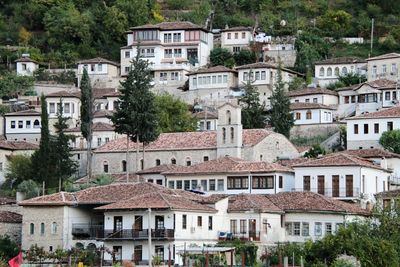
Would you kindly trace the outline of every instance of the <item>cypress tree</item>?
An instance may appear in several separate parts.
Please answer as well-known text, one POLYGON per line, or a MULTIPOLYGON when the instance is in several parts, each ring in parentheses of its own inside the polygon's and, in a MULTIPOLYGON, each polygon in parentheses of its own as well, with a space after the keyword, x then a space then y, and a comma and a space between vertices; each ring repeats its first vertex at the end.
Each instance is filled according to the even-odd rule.
POLYGON ((264 128, 266 125, 266 117, 265 106, 260 103, 259 94, 256 87, 252 85, 249 80, 244 87, 244 96, 239 99, 239 103, 242 108, 241 114, 242 112, 242 120, 243 128, 247 129, 260 128, 264 128))
POLYGON ((270 125, 274 128, 274 131, 282 134, 289 138, 290 134, 290 130, 294 124, 294 119, 290 109, 290 100, 285 91, 285 85, 282 79, 281 68, 280 64, 277 71, 277 82, 275 83, 275 87, 272 95, 270 100, 271 102, 271 109, 269 113, 269 121, 270 125))
POLYGON ((82 136, 86 139, 87 147, 87 170, 88 180, 91 181, 92 171, 92 144, 93 112, 94 102, 92 90, 89 77, 86 68, 84 68, 80 86, 81 92, 81 128, 82 136))

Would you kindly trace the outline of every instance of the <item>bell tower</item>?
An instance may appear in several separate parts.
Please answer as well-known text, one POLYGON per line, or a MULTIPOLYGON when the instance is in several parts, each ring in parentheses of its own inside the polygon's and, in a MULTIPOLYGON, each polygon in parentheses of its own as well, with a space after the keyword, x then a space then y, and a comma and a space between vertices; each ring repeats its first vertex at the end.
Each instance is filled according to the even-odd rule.
POLYGON ((236 104, 229 103, 225 103, 218 108, 218 116, 217 139, 217 157, 228 156, 234 157, 241 158, 243 128, 241 122, 241 108, 236 104))

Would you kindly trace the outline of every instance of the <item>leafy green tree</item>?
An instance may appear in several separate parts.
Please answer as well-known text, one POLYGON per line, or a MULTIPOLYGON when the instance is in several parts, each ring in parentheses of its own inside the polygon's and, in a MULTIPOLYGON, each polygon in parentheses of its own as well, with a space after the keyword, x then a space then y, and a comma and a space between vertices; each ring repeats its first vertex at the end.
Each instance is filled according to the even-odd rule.
POLYGON ((232 54, 228 49, 224 48, 214 48, 210 53, 210 62, 212 66, 215 66, 220 65, 225 66, 231 68, 235 65, 235 61, 232 54))
POLYGON ((34 181, 30 179, 31 180, 25 180, 20 183, 17 188, 17 191, 25 194, 25 198, 28 199, 39 196, 41 191, 41 190, 38 184, 34 181))
POLYGON ((291 91, 302 89, 306 86, 306 82, 305 82, 304 78, 295 76, 288 84, 288 90, 291 91))
POLYGON ((89 181, 91 180, 92 172, 92 141, 93 135, 92 131, 93 125, 94 101, 90 79, 87 72, 87 68, 84 68, 80 86, 81 92, 81 128, 82 136, 86 139, 87 147, 87 173, 89 181))
POLYGON ((304 157, 309 158, 316 158, 320 155, 324 155, 326 154, 326 150, 318 144, 314 145, 304 154, 304 157))
POLYGON ((17 243, 12 240, 7 236, 0 236, 0 258, 5 259, 3 260, 8 261, 14 257, 19 253, 19 248, 17 244, 17 243))
POLYGON ((345 36, 350 29, 352 16, 350 14, 343 10, 328 10, 326 13, 318 18, 318 26, 328 34, 332 34, 334 38, 337 38, 345 36))
POLYGON ((285 91, 285 85, 282 80, 281 67, 279 67, 277 74, 277 80, 274 89, 273 93, 270 99, 271 103, 271 109, 268 115, 268 120, 271 126, 273 127, 274 131, 282 134, 289 138, 290 134, 290 130, 294 124, 294 119, 290 109, 290 100, 285 91))
POLYGON ((197 127, 197 120, 192 115, 187 104, 182 101, 178 98, 166 93, 155 96, 155 104, 157 108, 158 122, 160 132, 182 132, 195 131, 197 127))
POLYGON ((366 81, 368 79, 364 76, 366 75, 361 75, 357 73, 350 72, 344 75, 340 75, 338 79, 344 86, 349 86, 362 83, 366 81))
POLYGON ((266 115, 265 108, 264 104, 260 104, 259 93, 256 87, 252 85, 249 80, 244 87, 244 95, 239 99, 239 103, 242 108, 242 112, 241 110, 243 128, 247 129, 260 128, 264 128, 266 125, 266 115))
POLYGON ((18 95, 22 95, 27 91, 33 88, 33 85, 34 81, 33 77, 27 76, 20 76, 16 75, 16 73, 7 72, 2 75, 0 75, 0 97, 17 97, 18 95))
POLYGON ((6 180, 5 184, 10 185, 10 188, 14 188, 24 180, 28 180, 32 178, 32 168, 31 157, 26 155, 12 155, 9 159, 9 164, 6 169, 6 174, 5 176, 6 180))
POLYGON ((65 131, 68 127, 67 122, 68 118, 64 116, 63 111, 63 103, 60 99, 57 115, 57 121, 54 126, 56 133, 56 137, 52 139, 51 143, 52 147, 51 160, 54 165, 54 177, 48 187, 55 187, 57 182, 62 185, 64 181, 76 172, 77 168, 77 164, 72 158, 72 149, 69 143, 74 137, 66 134, 65 131))
POLYGON ((400 130, 396 129, 398 130, 387 131, 383 133, 379 140, 379 143, 388 151, 400 154, 400 130))
POLYGON ((243 49, 238 52, 240 53, 234 53, 233 57, 234 57, 235 62, 236 66, 244 65, 248 64, 255 63, 257 58, 255 53, 251 51, 246 49, 243 49))

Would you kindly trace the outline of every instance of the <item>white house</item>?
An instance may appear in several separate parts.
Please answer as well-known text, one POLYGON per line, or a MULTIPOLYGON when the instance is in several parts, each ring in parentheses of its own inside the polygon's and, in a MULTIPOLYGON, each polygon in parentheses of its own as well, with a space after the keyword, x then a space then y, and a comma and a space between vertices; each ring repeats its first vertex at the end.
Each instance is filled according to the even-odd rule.
POLYGON ((307 88, 289 91, 287 94, 289 96, 291 104, 292 103, 316 103, 321 104, 327 106, 337 106, 339 101, 338 97, 338 93, 336 91, 318 87, 316 88, 312 88, 311 87, 307 88))
POLYGON ((294 118, 295 119, 294 124, 297 125, 321 124, 326 124, 333 123, 333 120, 335 108, 321 104, 317 103, 311 103, 307 102, 303 103, 299 102, 294 102, 296 103, 291 103, 290 108, 294 118))
POLYGON ((237 53, 244 49, 250 49, 250 45, 254 38, 253 37, 253 29, 250 27, 225 27, 227 28, 221 30, 221 47, 224 48, 228 49, 229 51, 233 53, 237 53))
POLYGON ((384 79, 391 80, 397 82, 399 79, 399 73, 398 69, 400 66, 400 54, 396 53, 391 53, 369 58, 367 59, 368 65, 368 81, 373 81, 379 79, 384 79))
POLYGON ((16 69, 17 75, 29 76, 33 76, 33 72, 37 70, 39 67, 39 63, 36 61, 30 58, 29 54, 23 54, 22 57, 16 60, 15 61, 16 65, 16 69))
POLYGON ((291 165, 295 172, 295 186, 292 190, 299 191, 309 191, 318 193, 327 196, 343 200, 360 200, 362 207, 374 201, 373 195, 379 192, 388 190, 390 170, 382 168, 381 166, 370 161, 359 157, 343 153, 334 153, 315 159, 311 159, 291 165))
POLYGON ((206 110, 204 111, 202 111, 194 113, 193 116, 198 119, 198 131, 209 131, 209 130, 213 131, 217 130, 218 122, 218 115, 217 113, 206 110))
POLYGON ((315 65, 315 77, 317 80, 317 84, 322 87, 325 87, 330 84, 337 82, 339 77, 350 73, 361 75, 366 75, 367 61, 359 58, 353 57, 340 57, 336 58, 332 58, 316 62, 315 65))
POLYGON ((92 86, 96 88, 114 88, 119 86, 120 68, 120 64, 100 57, 95 58, 78 61, 78 69, 77 73, 78 81, 78 87, 80 87, 80 83, 82 78, 83 73, 83 69, 87 70, 92 86))
MULTIPOLYGON (((238 72, 238 86, 243 87, 246 83, 250 82, 254 86, 255 86, 260 94, 260 102, 264 103, 268 109, 270 106, 270 100, 269 100, 272 95, 275 83, 276 83, 278 67, 274 65, 267 63, 261 62, 250 64, 235 67, 238 72)), ((301 74, 286 68, 282 68, 281 73, 282 77, 282 81, 286 83, 291 81, 295 77, 301 75, 301 74)))
POLYGON ((347 149, 354 149, 380 148, 379 140, 383 132, 393 130, 400 129, 400 106, 396 106, 388 109, 381 110, 376 112, 368 113, 363 114, 355 117, 351 117, 346 119, 347 127, 347 149))
POLYGON ((147 60, 151 63, 151 67, 154 72, 154 90, 162 91, 176 88, 183 85, 187 79, 186 74, 196 68, 204 66, 208 63, 208 58, 213 46, 213 34, 202 27, 189 22, 162 22, 162 23, 151 25, 149 24, 130 28, 127 34, 127 46, 121 47, 121 75, 126 77, 131 67, 131 59, 135 57, 137 53, 137 48, 140 44, 140 54, 142 58, 147 60))
POLYGON ((7 113, 4 116, 4 125, 5 123, 4 131, 4 135, 7 140, 20 141, 25 141, 33 143, 39 143, 40 139, 41 125, 41 113, 34 110, 24 110, 20 111, 7 113))

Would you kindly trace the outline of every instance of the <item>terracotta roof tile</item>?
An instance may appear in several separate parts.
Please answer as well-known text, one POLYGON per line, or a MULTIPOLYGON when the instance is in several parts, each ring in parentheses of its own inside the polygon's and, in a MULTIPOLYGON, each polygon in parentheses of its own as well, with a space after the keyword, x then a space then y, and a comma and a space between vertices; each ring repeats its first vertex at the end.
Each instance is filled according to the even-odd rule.
POLYGON ((400 158, 400 154, 393 153, 382 149, 376 148, 372 148, 374 149, 368 149, 348 150, 342 152, 345 153, 356 156, 364 158, 400 158))
POLYGON ((268 198, 264 195, 250 194, 240 194, 229 197, 228 212, 242 212, 252 210, 256 212, 277 212, 281 213, 284 211, 276 205, 268 198))
POLYGON ((29 57, 22 57, 18 59, 13 62, 31 62, 37 64, 39 64, 39 62, 34 60, 29 57))
POLYGON ((315 65, 332 64, 347 64, 362 63, 366 63, 367 61, 363 59, 355 57, 339 57, 335 58, 332 58, 319 61, 315 62, 315 65))
POLYGON ((242 159, 225 156, 217 159, 204 162, 195 165, 189 166, 178 166, 174 169, 163 172, 163 174, 173 174, 177 175, 192 174, 198 174, 221 173, 246 173, 250 172, 255 173, 283 172, 293 172, 293 170, 289 168, 276 163, 258 162, 251 162, 242 160, 242 159))
POLYGON ((48 94, 47 96, 46 94, 46 98, 51 97, 67 97, 80 98, 81 94, 80 91, 77 90, 73 91, 67 91, 64 90, 60 91, 48 94))
POLYGON ((15 112, 7 113, 3 116, 40 116, 41 114, 42 113, 37 111, 30 109, 26 110, 19 111, 15 112))
POLYGON ((96 118, 106 118, 113 115, 113 111, 107 110, 98 110, 94 112, 93 117, 96 118))
POLYGON ((278 163, 284 166, 290 167, 291 168, 295 165, 306 162, 310 161, 312 159, 302 157, 301 158, 289 159, 284 159, 278 160, 278 163))
POLYGON ((199 69, 193 72, 188 73, 187 76, 199 74, 214 73, 227 72, 231 72, 235 73, 238 72, 234 70, 226 67, 224 66, 218 65, 220 66, 217 66, 206 68, 199 69))
POLYGON ((339 94, 335 91, 323 88, 304 88, 306 89, 301 89, 297 90, 289 91, 287 95, 291 97, 299 96, 312 95, 322 94, 333 95, 337 96, 339 94))
POLYGON ((194 117, 200 119, 218 119, 218 114, 214 112, 208 111, 200 111, 202 112, 197 112, 193 114, 194 117))
POLYGON ((12 141, 2 140, 4 141, 0 141, 0 149, 11 150, 11 151, 18 150, 35 150, 39 148, 38 145, 31 143, 30 143, 23 141, 12 141))
POLYGON ((19 205, 24 206, 34 206, 38 205, 43 206, 41 205, 58 206, 73 205, 77 203, 75 195, 75 193, 65 192, 60 192, 49 195, 41 196, 22 201, 18 203, 19 205))
POLYGON ((251 31, 252 33, 253 29, 252 27, 240 26, 236 26, 238 27, 231 27, 219 30, 221 31, 219 32, 223 32, 238 31, 251 31))
POLYGON ((377 60, 384 59, 393 58, 400 57, 400 54, 396 53, 387 53, 389 54, 385 54, 374 57, 368 58, 367 61, 373 60, 377 60))
POLYGON ((377 79, 379 80, 370 81, 345 87, 335 89, 337 90, 335 91, 351 90, 355 91, 359 89, 363 86, 366 85, 378 90, 391 89, 396 88, 396 82, 391 80, 385 79, 377 79))
MULTIPOLYGON (((192 132, 170 133, 161 133, 158 139, 146 146, 146 151, 155 150, 176 150, 199 149, 215 149, 217 145, 217 135, 216 131, 208 131, 204 132, 192 132)), ((243 132, 243 146, 253 146, 274 132, 264 129, 245 129, 243 132)), ((113 152, 119 152, 126 151, 126 138, 119 138, 104 145, 95 150, 96 153, 113 152)), ((131 150, 136 148, 136 143, 130 141, 129 146, 131 150)), ((138 144, 140 149, 142 148, 142 144, 138 144)))
MULTIPOLYGON (((114 131, 114 126, 110 124, 101 122, 97 122, 93 124, 93 129, 92 127, 93 132, 108 131, 114 131)), ((81 128, 79 127, 76 127, 72 128, 66 129, 66 132, 81 132, 81 128)))
POLYGON ((118 63, 104 58, 98 57, 95 58, 82 60, 78 61, 78 64, 96 64, 100 63, 113 65, 118 67, 121 65, 118 63))
POLYGON ((173 164, 164 164, 157 166, 136 172, 139 174, 157 174, 162 173, 168 171, 172 171, 180 168, 180 166, 173 164))
POLYGON ((395 189, 387 191, 377 193, 377 194, 374 195, 381 198, 398 198, 400 195, 400 189, 395 189))
MULTIPOLYGON (((115 174, 108 174, 110 175, 112 179, 112 183, 123 183, 127 182, 126 173, 121 173, 117 174, 113 173, 115 174)), ((141 176, 131 173, 130 172, 128 179, 128 183, 135 183, 144 182, 143 176, 142 178, 141 176)), ((84 184, 88 183, 88 176, 85 176, 75 181, 74 180, 74 184, 84 184)), ((93 178, 92 176, 92 181, 93 181, 99 176, 94 176, 93 178)))
POLYGON ((170 30, 174 30, 193 29, 203 29, 202 27, 191 22, 187 21, 184 21, 180 22, 164 22, 156 24, 149 24, 133 27, 130 28, 130 30, 147 29, 151 29, 170 30))
POLYGON ((358 116, 352 117, 347 118, 347 120, 364 119, 368 119, 387 118, 400 118, 400 106, 396 106, 391 108, 381 110, 376 112, 366 113, 358 116))
POLYGON ((15 198, 7 197, 0 197, 0 205, 15 204, 16 204, 16 200, 15 198))
POLYGON ((0 223, 22 223, 22 215, 18 213, 7 211, 0 211, 0 223))
POLYGON ((114 96, 118 97, 120 95, 120 91, 115 89, 116 88, 94 88, 92 89, 93 97, 96 99, 105 98, 109 96, 114 96))
POLYGON ((301 102, 297 102, 295 103, 291 103, 290 105, 290 109, 293 110, 313 109, 324 109, 335 110, 335 108, 321 104, 317 103, 309 103, 301 102))

